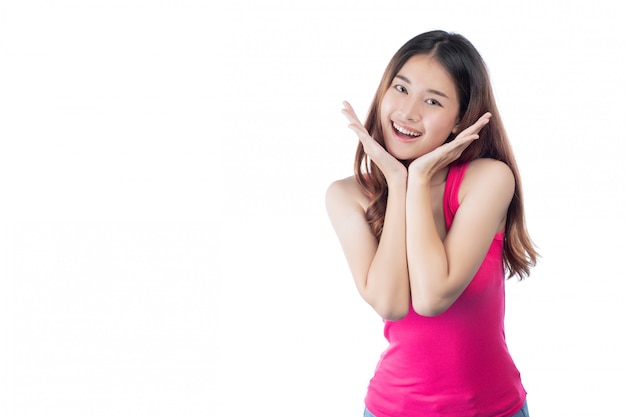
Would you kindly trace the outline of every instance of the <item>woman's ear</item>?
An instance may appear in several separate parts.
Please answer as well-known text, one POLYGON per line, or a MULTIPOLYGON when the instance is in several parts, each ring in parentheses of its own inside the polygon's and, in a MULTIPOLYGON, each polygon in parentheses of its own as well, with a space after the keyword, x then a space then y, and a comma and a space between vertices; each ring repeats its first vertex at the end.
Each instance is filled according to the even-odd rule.
POLYGON ((459 128, 462 118, 463 117, 459 114, 458 114, 456 119, 455 124, 451 132, 456 135, 457 134, 459 133, 459 128))

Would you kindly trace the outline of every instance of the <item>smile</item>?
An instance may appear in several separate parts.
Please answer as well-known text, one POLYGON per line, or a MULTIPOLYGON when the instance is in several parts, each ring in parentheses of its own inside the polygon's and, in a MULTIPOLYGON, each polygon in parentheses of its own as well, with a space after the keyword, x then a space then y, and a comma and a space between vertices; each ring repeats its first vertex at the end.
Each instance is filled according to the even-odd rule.
POLYGON ((404 142, 408 142, 413 141, 422 136, 421 132, 410 130, 400 126, 393 122, 392 125, 396 133, 396 137, 400 140, 404 142))

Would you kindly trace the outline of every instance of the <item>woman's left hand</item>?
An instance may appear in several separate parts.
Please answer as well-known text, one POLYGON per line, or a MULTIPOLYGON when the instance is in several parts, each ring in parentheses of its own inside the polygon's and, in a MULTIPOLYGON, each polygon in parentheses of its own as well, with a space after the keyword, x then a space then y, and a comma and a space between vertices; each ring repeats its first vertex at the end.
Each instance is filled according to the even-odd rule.
POLYGON ((475 140, 479 138, 478 134, 483 127, 489 123, 491 117, 491 113, 484 113, 475 123, 458 134, 453 140, 438 147, 432 151, 414 160, 409 166, 408 171, 410 176, 420 176, 426 181, 430 181, 431 177, 442 169, 446 167, 459 158, 463 151, 475 140))

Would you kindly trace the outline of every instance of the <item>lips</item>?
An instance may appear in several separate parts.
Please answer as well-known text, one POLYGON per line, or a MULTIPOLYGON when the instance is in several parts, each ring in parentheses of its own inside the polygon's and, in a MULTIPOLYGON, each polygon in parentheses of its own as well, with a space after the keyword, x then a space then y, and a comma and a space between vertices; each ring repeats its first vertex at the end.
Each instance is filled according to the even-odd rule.
POLYGON ((401 126, 395 122, 392 123, 395 135, 400 141, 405 142, 411 142, 416 140, 423 135, 421 132, 401 126))

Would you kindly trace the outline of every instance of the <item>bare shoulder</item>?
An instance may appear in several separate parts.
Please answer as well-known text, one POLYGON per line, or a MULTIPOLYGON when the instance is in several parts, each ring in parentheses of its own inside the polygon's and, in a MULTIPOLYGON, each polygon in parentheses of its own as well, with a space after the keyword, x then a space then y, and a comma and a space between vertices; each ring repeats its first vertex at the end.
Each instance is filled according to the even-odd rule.
POLYGON ((515 190, 515 180, 514 175, 510 167, 504 162, 488 158, 481 158, 471 162, 468 167, 460 190, 460 198, 470 192, 475 192, 496 194, 509 201, 512 197, 515 190))
POLYGON ((333 181, 328 187, 326 191, 326 204, 328 208, 335 205, 357 205, 364 209, 368 206, 369 202, 367 197, 363 192, 353 175, 348 177, 333 181))

